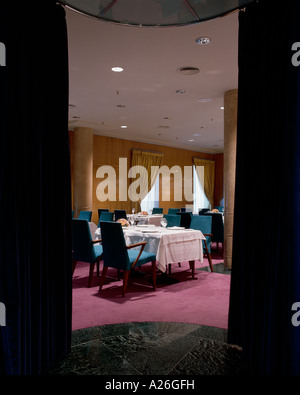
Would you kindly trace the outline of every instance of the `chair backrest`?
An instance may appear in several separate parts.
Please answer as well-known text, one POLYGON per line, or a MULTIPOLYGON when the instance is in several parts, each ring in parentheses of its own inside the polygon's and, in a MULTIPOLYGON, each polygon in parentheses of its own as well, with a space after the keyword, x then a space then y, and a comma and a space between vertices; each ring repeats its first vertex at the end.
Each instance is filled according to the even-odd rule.
POLYGON ((166 214, 168 215, 164 215, 164 219, 165 217, 167 221, 167 227, 180 226, 180 216, 178 215, 166 214))
POLYGON ((208 213, 204 213, 203 216, 210 216, 212 219, 212 231, 211 233, 213 234, 212 241, 219 242, 223 243, 224 239, 224 226, 222 213, 216 213, 206 212, 208 213))
POLYGON ((98 209, 98 217, 100 220, 101 213, 104 212, 109 212, 109 209, 98 209))
POLYGON ((83 219, 72 219, 72 239, 73 259, 77 261, 90 262, 95 262, 96 258, 94 247, 92 242, 92 238, 88 221, 83 219))
POLYGON ((180 209, 178 208, 169 208, 168 210, 168 214, 173 215, 177 213, 178 212, 180 212, 180 209))
MULTIPOLYGON (((191 221, 190 228, 192 229, 199 230, 204 234, 211 234, 212 232, 212 217, 207 215, 193 215, 191 221)), ((210 253, 211 236, 206 236, 205 235, 207 244, 210 253)))
POLYGON ((180 226, 185 228, 188 229, 190 228, 191 219, 192 217, 192 213, 190 212, 181 212, 176 214, 179 216, 180 216, 180 226))
POLYGON ((210 209, 208 208, 200 208, 198 212, 199 216, 201 214, 203 214, 208 211, 210 211, 210 209))
POLYGON ((127 250, 123 232, 121 224, 116 222, 107 222, 101 221, 100 223, 102 244, 103 250, 103 256, 104 266, 117 268, 124 270, 130 270, 130 263, 127 250))
POLYGON ((84 211, 80 211, 78 218, 79 219, 83 219, 89 221, 87 222, 91 222, 92 212, 93 211, 86 211, 82 210, 84 211))
POLYGON ((110 212, 102 211, 98 223, 98 227, 100 227, 100 221, 113 221, 113 217, 114 213, 110 212))
POLYGON ((115 217, 115 221, 117 221, 122 218, 123 218, 127 220, 126 210, 121 210, 115 209, 117 210, 114 210, 115 217))
POLYGON ((154 207, 152 211, 152 214, 162 214, 163 212, 163 208, 154 207))

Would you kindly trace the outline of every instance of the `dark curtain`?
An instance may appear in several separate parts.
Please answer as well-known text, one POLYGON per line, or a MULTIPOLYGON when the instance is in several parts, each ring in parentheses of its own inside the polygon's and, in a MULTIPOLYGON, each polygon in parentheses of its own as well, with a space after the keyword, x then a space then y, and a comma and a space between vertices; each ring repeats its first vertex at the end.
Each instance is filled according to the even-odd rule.
POLYGON ((0 68, 0 206, 1 210, 0 233, 0 302, 6 305, 6 326, 0 326, 0 361, 1 375, 36 375, 45 373, 70 351, 72 279, 71 266, 71 198, 68 129, 68 66, 67 33, 64 9, 52 0, 36 2, 0 2, 0 40, 6 46, 6 66, 0 68))
POLYGON ((285 2, 273 2, 261 0, 248 6, 245 12, 240 12, 239 21, 239 84, 235 208, 232 273, 229 317, 228 340, 243 347, 243 353, 252 373, 263 375, 288 375, 300 373, 300 327, 292 325, 292 304, 300 301, 300 125, 300 68, 293 66, 291 60, 294 53, 291 49, 294 42, 300 42, 300 2, 292 0, 285 2))

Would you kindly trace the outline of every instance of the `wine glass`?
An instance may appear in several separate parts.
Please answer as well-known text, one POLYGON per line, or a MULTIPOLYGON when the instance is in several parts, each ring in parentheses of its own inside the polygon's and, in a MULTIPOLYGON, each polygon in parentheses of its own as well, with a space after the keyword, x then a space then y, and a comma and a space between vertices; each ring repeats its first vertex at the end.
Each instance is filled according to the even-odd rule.
POLYGON ((135 208, 132 209, 132 213, 134 216, 135 210, 135 208))
POLYGON ((166 228, 167 224, 167 222, 166 218, 161 218, 160 223, 163 228, 166 228))

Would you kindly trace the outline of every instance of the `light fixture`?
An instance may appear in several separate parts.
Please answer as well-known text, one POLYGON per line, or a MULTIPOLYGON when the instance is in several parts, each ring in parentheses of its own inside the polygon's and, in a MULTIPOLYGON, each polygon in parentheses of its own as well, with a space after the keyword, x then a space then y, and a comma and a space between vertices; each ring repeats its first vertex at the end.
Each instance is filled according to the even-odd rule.
POLYGON ((185 92, 185 90, 183 90, 179 89, 181 90, 176 90, 176 93, 180 94, 184 94, 185 92))
POLYGON ((198 137, 202 135, 198 133, 194 133, 196 134, 193 134, 193 136, 198 137))
POLYGON ((128 127, 126 125, 122 125, 121 128, 126 129, 128 127))
POLYGON ((222 110, 224 110, 224 107, 222 106, 219 108, 222 110))
POLYGON ((115 72, 122 72, 123 70, 123 68, 121 67, 116 66, 118 67, 112 67, 111 70, 115 72))
POLYGON ((187 75, 191 75, 198 74, 200 72, 199 68, 191 66, 184 66, 186 67, 181 67, 177 70, 180 74, 187 75))
POLYGON ((211 41, 210 37, 200 37, 195 40, 198 45, 206 45, 210 43, 211 41))
POLYGON ((95 0, 91 1, 83 0, 58 0, 61 4, 81 13, 109 22, 126 25, 147 26, 180 26, 189 25, 205 21, 225 15, 238 9, 241 9, 255 0, 208 0, 204 1, 198 0, 105 0, 95 0))
POLYGON ((195 141, 192 139, 187 140, 190 142, 191 142, 195 141))

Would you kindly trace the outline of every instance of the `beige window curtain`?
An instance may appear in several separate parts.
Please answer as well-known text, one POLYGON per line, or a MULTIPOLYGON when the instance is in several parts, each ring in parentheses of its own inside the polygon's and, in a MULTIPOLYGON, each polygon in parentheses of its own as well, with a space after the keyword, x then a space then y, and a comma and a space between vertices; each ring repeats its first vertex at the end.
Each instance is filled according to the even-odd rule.
POLYGON ((202 165, 204 168, 204 184, 203 186, 204 192, 211 205, 211 209, 214 208, 214 191, 215 169, 215 161, 213 160, 203 159, 194 157, 193 159, 197 174, 201 183, 201 179, 197 166, 201 167, 202 165))
POLYGON ((135 208, 136 212, 141 211, 141 201, 146 197, 148 193, 152 188, 154 184, 159 173, 159 169, 162 163, 163 157, 163 153, 136 149, 132 149, 132 167, 139 166, 143 167, 147 171, 143 171, 138 175, 140 176, 139 183, 139 189, 138 197, 136 201, 132 201, 132 208, 135 208))

